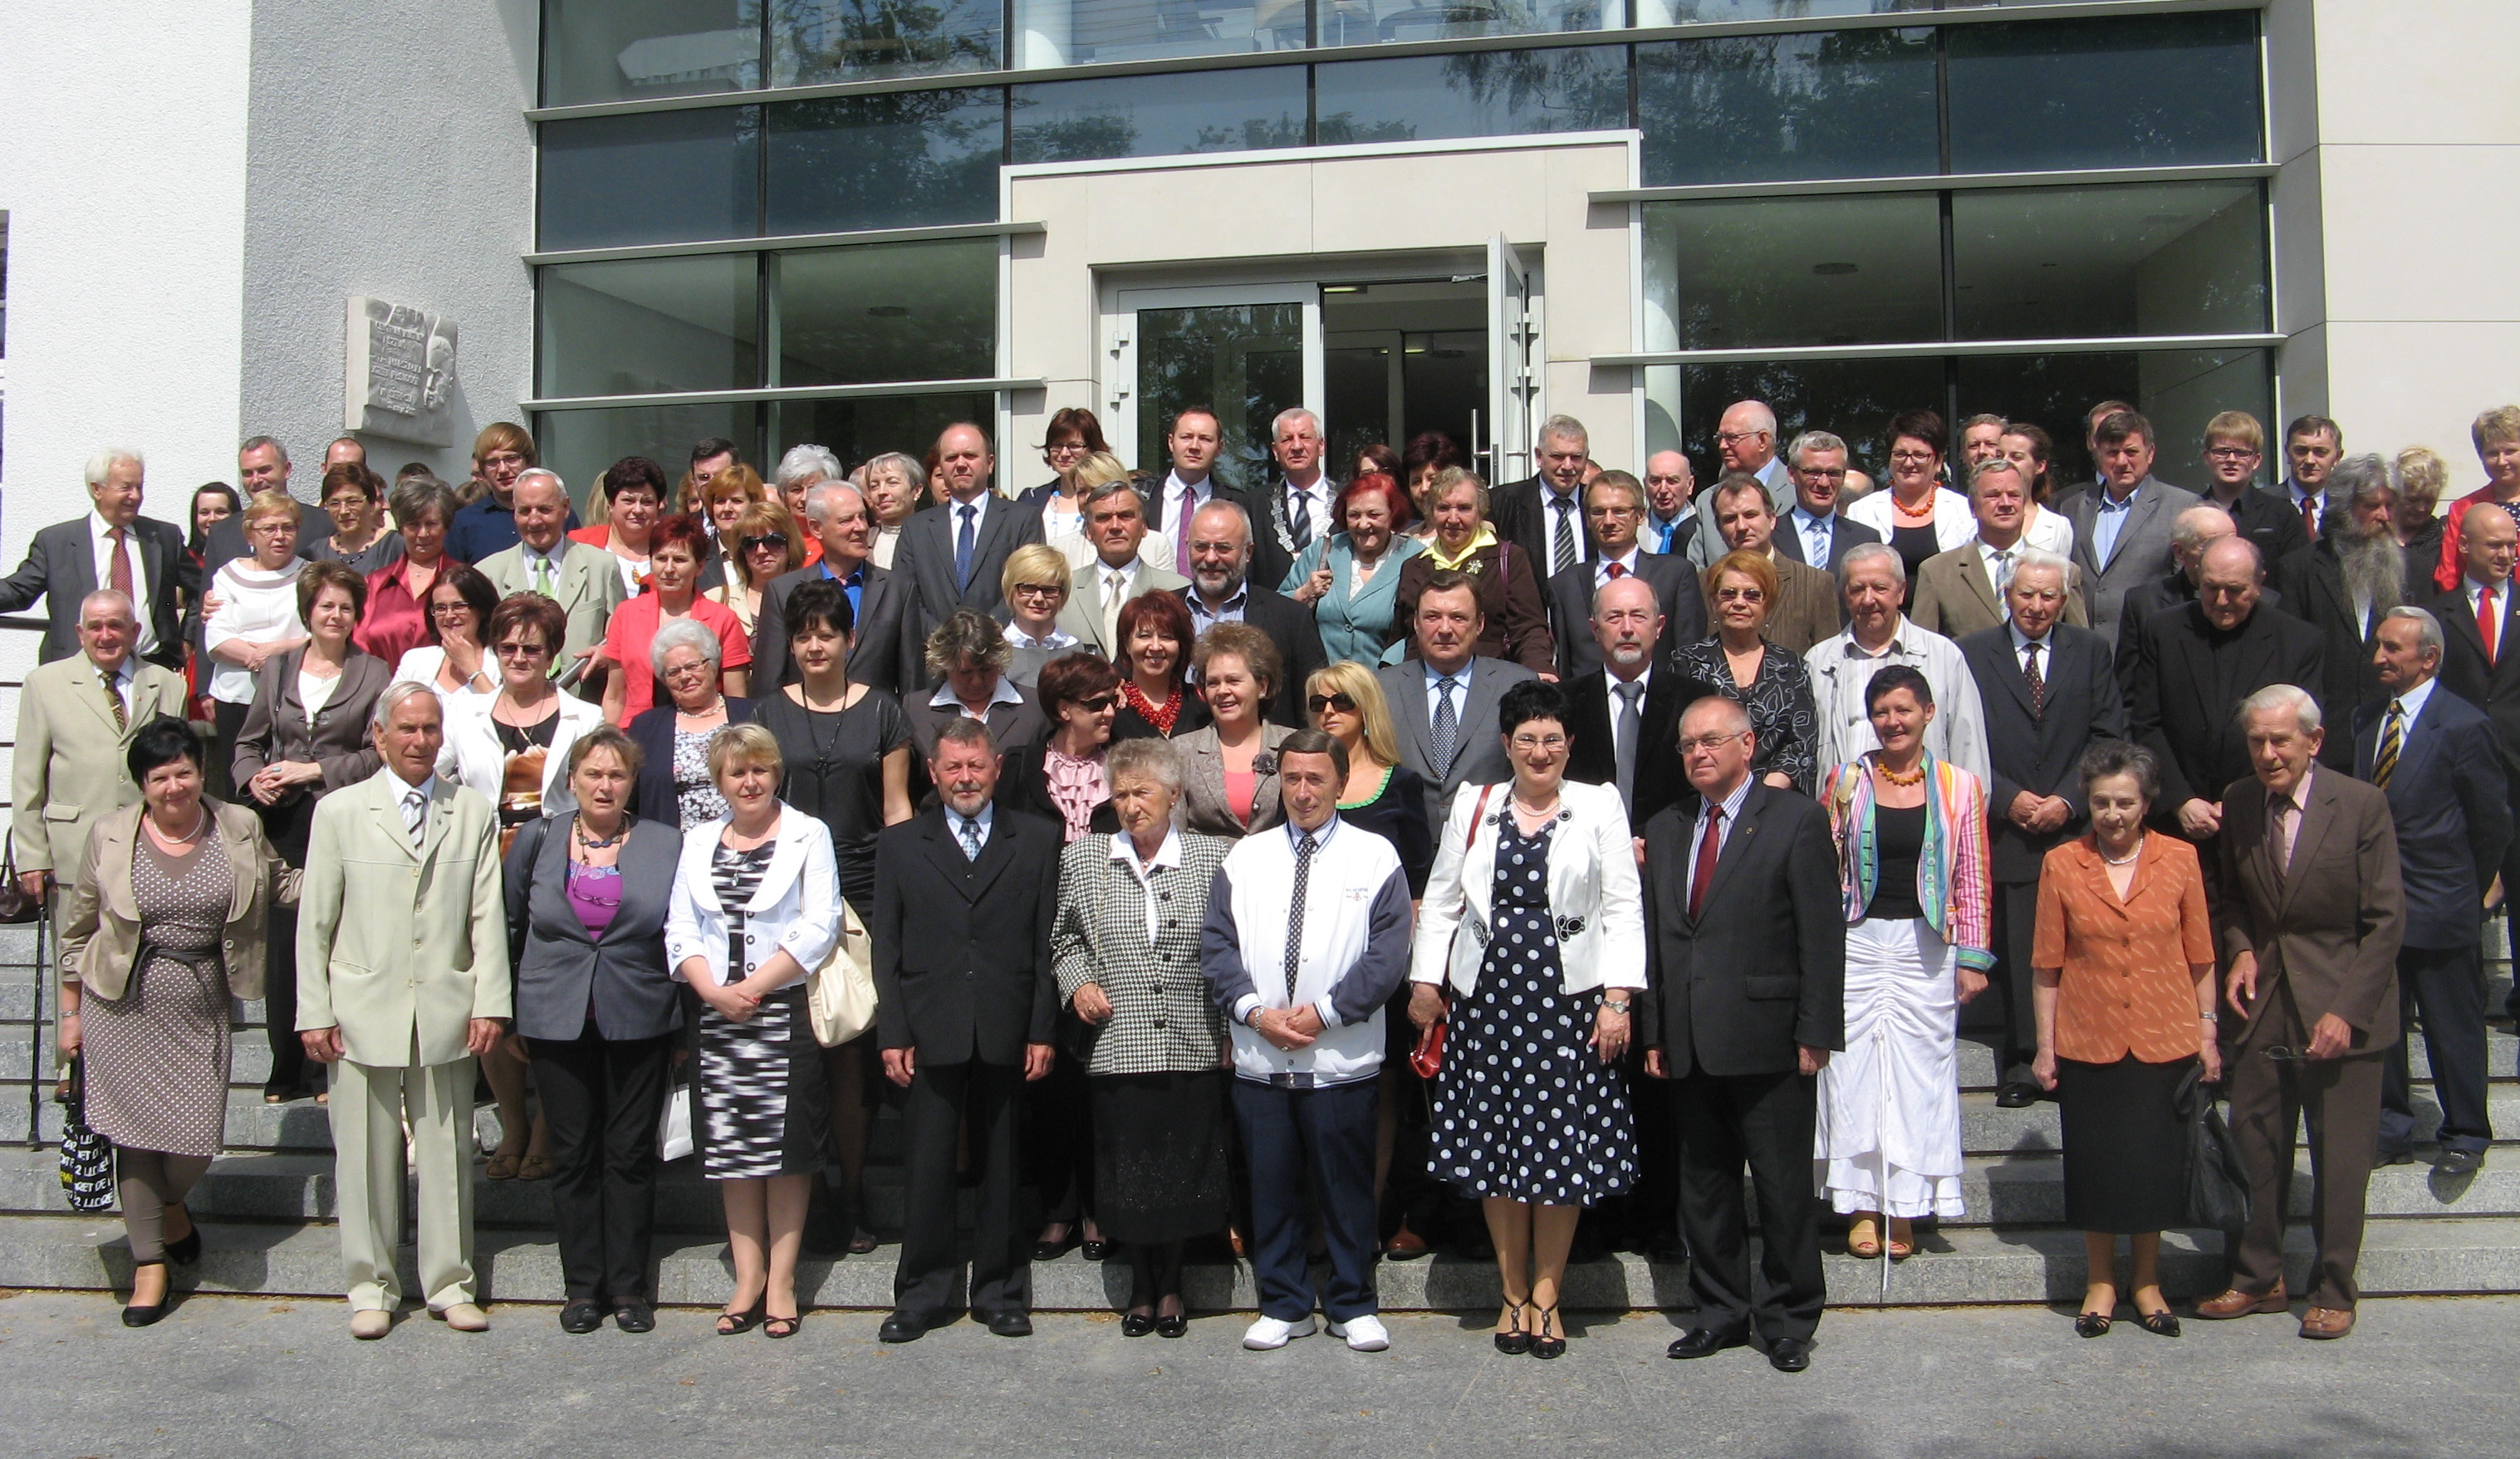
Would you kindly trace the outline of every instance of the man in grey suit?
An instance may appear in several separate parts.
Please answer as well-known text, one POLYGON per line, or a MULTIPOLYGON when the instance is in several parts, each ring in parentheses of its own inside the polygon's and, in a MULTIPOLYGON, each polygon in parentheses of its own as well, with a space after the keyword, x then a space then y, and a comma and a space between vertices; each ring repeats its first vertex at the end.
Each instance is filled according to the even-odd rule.
POLYGON ((811 582, 836 583, 851 603, 855 623, 846 666, 849 680, 897 695, 916 675, 910 664, 923 652, 923 646, 906 641, 910 624, 910 579, 871 563, 872 518, 862 493, 844 480, 825 479, 807 488, 806 517, 824 549, 818 562, 775 579, 766 588, 751 641, 753 659, 750 687, 760 697, 800 677, 788 653, 788 603, 797 588, 811 582))
POLYGON ((1594 558, 1559 571, 1547 585, 1548 607, 1557 649, 1557 674, 1566 682, 1602 667, 1601 653, 1591 628, 1594 595, 1606 583, 1633 576, 1652 587, 1665 631, 1655 646, 1656 657, 1666 661, 1683 645, 1707 636, 1705 606, 1697 578, 1685 556, 1643 553, 1637 537, 1647 508, 1644 488, 1631 473, 1607 469, 1584 489, 1586 520, 1598 549, 1594 558))
POLYGON ((1456 792, 1463 783, 1496 783, 1511 777, 1498 723, 1498 705, 1505 688, 1536 675, 1511 661, 1477 657, 1473 651, 1484 628, 1472 579, 1456 571, 1436 571, 1420 594, 1412 632, 1420 656, 1378 670, 1377 678, 1399 729, 1401 763, 1419 776, 1426 789, 1428 824, 1442 826, 1456 792))
MULTIPOLYGON (((1718 421, 1719 475, 1743 474, 1755 477, 1768 491, 1771 513, 1781 516, 1796 494, 1784 461, 1778 454, 1778 425, 1773 410, 1764 403, 1747 399, 1730 406, 1718 421)), ((1701 569, 1728 552, 1718 529, 1715 502, 1703 493, 1698 500, 1699 525, 1689 549, 1690 560, 1701 569)))
POLYGON ((1794 504, 1778 517, 1773 540, 1777 554, 1834 574, 1851 548, 1882 540, 1873 528, 1848 519, 1838 512, 1849 465, 1849 450, 1842 438, 1824 431, 1805 431, 1794 440, 1784 458, 1793 487, 1794 504))
MULTIPOLYGON (((1978 533, 1958 547, 1932 556, 1919 565, 1910 594, 1909 617, 1924 628, 1956 641, 2002 625, 2007 615, 2005 596, 2012 576, 2030 549, 2022 540, 2031 485, 2018 464, 1999 456, 1973 468, 1969 494, 1978 533)), ((2080 593, 2067 582, 2064 621, 2078 628, 2089 627, 2080 593)))
POLYGON ((185 647, 176 603, 177 588, 197 595, 202 584, 185 549, 184 535, 175 525, 139 515, 145 493, 145 465, 138 451, 108 449, 90 460, 84 474, 94 509, 85 517, 49 526, 34 534, 22 566, 0 583, 0 612, 18 612, 42 597, 47 603, 48 625, 37 658, 47 664, 81 651, 81 608, 88 596, 100 589, 120 592, 135 610, 137 639, 132 650, 145 660, 181 673, 185 647))
POLYGON ((1121 660, 1116 618, 1122 605, 1131 599, 1154 592, 1177 592, 1190 586, 1189 580, 1159 565, 1142 560, 1139 553, 1147 533, 1143 502, 1130 480, 1116 479, 1089 488, 1080 504, 1085 535, 1095 553, 1094 561, 1075 570, 1072 591, 1058 616, 1057 627, 1116 664, 1121 660))
POLYGON ((2180 512, 2198 504, 2196 496, 2151 476, 2156 452, 2154 428, 2146 419, 2132 411, 2118 411, 2101 419, 2092 437, 2103 476, 2097 488, 2076 496, 2067 508, 2075 533, 2071 558, 2080 571, 2091 621, 2116 651, 2121 602, 2131 588, 2156 580, 2171 569, 2171 526, 2180 512))
MULTIPOLYGON (((566 629, 554 667, 561 674, 591 658, 602 644, 611 612, 626 597, 625 583, 611 553, 567 537, 570 502, 562 478, 550 470, 534 466, 518 475, 510 504, 518 541, 477 564, 501 597, 531 591, 555 601, 566 616, 566 629)), ((587 686, 581 682, 577 691, 584 696, 587 686)))
MULTIPOLYGON (((1016 547, 1045 540, 1041 514, 996 495, 991 488, 995 463, 987 437, 978 426, 966 422, 949 425, 938 437, 939 468, 948 500, 919 512, 905 525, 895 553, 893 570, 911 581, 914 597, 912 634, 922 642, 948 617, 962 607, 995 614, 1003 605, 1001 580, 1006 558, 1016 547)), ((916 682, 922 686, 931 682, 922 671, 916 682)))

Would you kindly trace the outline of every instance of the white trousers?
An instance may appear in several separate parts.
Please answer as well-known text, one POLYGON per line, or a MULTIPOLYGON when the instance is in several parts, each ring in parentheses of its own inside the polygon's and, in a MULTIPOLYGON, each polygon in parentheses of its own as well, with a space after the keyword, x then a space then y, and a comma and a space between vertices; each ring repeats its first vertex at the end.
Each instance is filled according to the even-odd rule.
POLYGON ((1846 945, 1846 1049, 1833 1055, 1820 1076, 1815 1156, 1815 1184, 1838 1213, 1878 1212, 1901 1217, 1962 1216, 1960 1114, 1956 1081, 1957 955, 1922 919, 1889 921, 1867 919, 1849 927, 1846 945))
POLYGON ((432 1310, 477 1301, 473 1249, 471 1140, 475 1062, 470 1055, 451 1063, 428 1066, 366 1066, 344 1059, 333 1065, 329 1104, 337 1163, 337 1212, 348 1300, 352 1308, 394 1310, 402 1296, 395 1263, 405 1176, 403 1121, 407 1113, 417 1172, 417 1273, 427 1304, 432 1310))

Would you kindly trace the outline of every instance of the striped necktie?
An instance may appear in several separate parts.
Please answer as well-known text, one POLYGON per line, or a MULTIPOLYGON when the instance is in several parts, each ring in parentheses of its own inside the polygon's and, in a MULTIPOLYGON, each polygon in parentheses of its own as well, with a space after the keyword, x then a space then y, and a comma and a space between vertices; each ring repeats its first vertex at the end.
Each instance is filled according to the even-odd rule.
POLYGON ((2405 718, 2401 699, 2392 699, 2388 706, 2373 766, 2372 782, 2375 787, 2386 790, 2396 770, 2402 752, 2405 718))

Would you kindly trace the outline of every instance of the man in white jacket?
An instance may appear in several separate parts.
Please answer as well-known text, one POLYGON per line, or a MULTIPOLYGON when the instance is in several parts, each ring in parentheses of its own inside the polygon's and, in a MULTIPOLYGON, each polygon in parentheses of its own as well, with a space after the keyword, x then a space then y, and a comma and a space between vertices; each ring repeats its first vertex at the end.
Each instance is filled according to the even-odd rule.
POLYGON ((1388 1347, 1374 1289, 1375 1210, 1372 1187, 1377 1080, 1384 1049, 1384 1006, 1407 975, 1412 922, 1407 875, 1387 839, 1345 827, 1334 807, 1348 771, 1344 746, 1319 730, 1289 734, 1277 751, 1285 823, 1241 841, 1224 862, 1212 884, 1202 936, 1202 967, 1213 996, 1233 1024, 1235 1108, 1251 1169, 1254 1271, 1262 1314, 1245 1333, 1244 1348, 1269 1350, 1314 1331, 1305 1230, 1307 1182, 1317 1189, 1333 1272, 1324 1304, 1330 1333, 1362 1352, 1388 1347))

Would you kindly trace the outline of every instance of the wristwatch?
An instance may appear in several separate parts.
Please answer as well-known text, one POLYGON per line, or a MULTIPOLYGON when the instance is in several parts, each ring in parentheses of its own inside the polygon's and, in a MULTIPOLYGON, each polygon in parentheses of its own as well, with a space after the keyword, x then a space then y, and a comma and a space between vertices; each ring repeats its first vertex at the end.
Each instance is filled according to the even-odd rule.
POLYGON ((1612 998, 1604 995, 1599 1006, 1605 1010, 1625 1015, 1629 1013, 1632 1005, 1631 1000, 1624 998, 1612 998))

